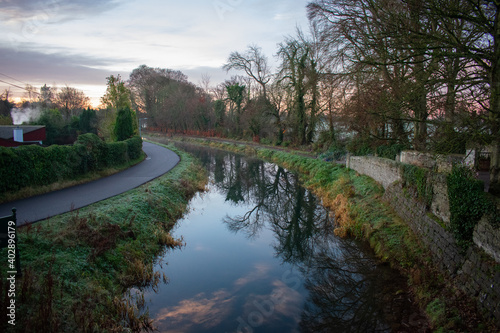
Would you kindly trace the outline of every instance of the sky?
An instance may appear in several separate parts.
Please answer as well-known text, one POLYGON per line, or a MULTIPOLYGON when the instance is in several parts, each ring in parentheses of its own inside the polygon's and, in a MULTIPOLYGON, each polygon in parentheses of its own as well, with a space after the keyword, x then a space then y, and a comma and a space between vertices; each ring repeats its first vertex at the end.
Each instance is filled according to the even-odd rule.
POLYGON ((307 31, 309 26, 305 7, 310 0, 190 0, 183 1, 159 0, 0 0, 0 94, 10 88, 11 96, 20 98, 26 95, 23 89, 27 83, 37 88, 45 84, 55 87, 71 86, 84 91, 96 107, 106 88, 106 77, 120 74, 123 80, 127 80, 131 71, 141 65, 179 70, 186 74, 191 82, 198 84, 201 80, 202 75, 209 75, 213 86, 238 73, 227 73, 221 68, 232 51, 244 52, 248 46, 254 44, 261 48, 272 63, 278 46, 286 37, 295 35, 297 27, 307 31))

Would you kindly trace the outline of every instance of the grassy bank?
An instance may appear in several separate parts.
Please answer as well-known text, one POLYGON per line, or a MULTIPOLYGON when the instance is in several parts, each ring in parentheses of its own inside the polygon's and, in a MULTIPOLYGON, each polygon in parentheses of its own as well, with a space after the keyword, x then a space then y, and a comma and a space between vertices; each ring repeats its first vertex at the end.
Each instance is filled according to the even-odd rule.
MULTIPOLYGON (((18 239, 24 276, 16 281, 16 327, 7 326, 5 314, 1 316, 0 331, 8 327, 10 331, 23 332, 122 332, 129 328, 136 331, 152 326, 147 314, 139 315, 136 310, 142 300, 123 296, 128 287, 154 285, 162 281, 163 277, 153 270, 154 258, 167 247, 180 246, 182 240, 174 240, 168 232, 186 210, 188 201, 193 194, 204 188, 207 178, 204 169, 188 154, 169 147, 181 156, 181 161, 173 170, 151 182, 121 195, 81 209, 76 212, 68 213, 18 230, 18 239)), ((0 307, 5 310, 9 300, 5 295, 5 276, 2 276, 0 307)), ((7 272, 5 260, 0 265, 0 274, 7 272)), ((7 257, 3 249, 2 256, 7 257)))
POLYGON ((299 173, 304 186, 314 192, 335 215, 337 224, 335 233, 342 237, 354 237, 365 240, 369 243, 381 260, 389 263, 408 277, 408 284, 416 302, 426 311, 437 332, 488 332, 496 329, 492 325, 483 321, 475 306, 475 301, 468 298, 458 290, 441 274, 433 266, 429 253, 407 225, 399 218, 391 207, 382 198, 385 190, 372 179, 340 166, 317 159, 302 156, 297 153, 291 153, 241 144, 215 142, 198 139, 190 139, 185 141, 254 156, 276 163, 299 173))

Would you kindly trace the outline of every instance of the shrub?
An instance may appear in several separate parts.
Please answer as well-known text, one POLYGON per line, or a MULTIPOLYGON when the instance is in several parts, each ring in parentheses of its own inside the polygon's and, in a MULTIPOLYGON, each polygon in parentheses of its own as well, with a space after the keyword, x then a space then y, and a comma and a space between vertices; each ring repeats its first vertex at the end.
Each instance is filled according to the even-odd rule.
POLYGON ((106 165, 110 167, 126 163, 128 159, 128 155, 127 150, 128 150, 128 146, 126 142, 121 141, 119 142, 108 143, 107 146, 108 147, 106 159, 106 165))
POLYGON ((472 242, 474 228, 484 214, 491 207, 485 195, 483 182, 476 179, 471 169, 461 165, 455 165, 447 178, 448 192, 450 208, 450 226, 457 242, 461 246, 463 250, 467 249, 472 242))
POLYGON ((0 147, 0 191, 4 192, 6 191, 17 190, 21 187, 23 183, 22 179, 19 179, 19 171, 21 170, 19 166, 20 163, 19 158, 12 148, 0 147))
POLYGON ((378 156, 381 157, 390 159, 395 160, 398 154, 403 150, 407 148, 405 145, 399 144, 395 144, 393 145, 386 145, 377 147, 376 151, 378 156))
POLYGON ((125 141, 127 144, 127 149, 128 155, 131 160, 134 160, 140 157, 142 152, 142 138, 139 136, 135 136, 125 141))
POLYGON ((86 154, 88 159, 87 163, 89 171, 94 171, 99 170, 106 165, 107 148, 106 143, 102 140, 96 135, 91 133, 87 133, 79 136, 77 142, 85 147, 86 154))
POLYGON ((403 173, 403 186, 407 188, 411 188, 416 190, 419 200, 423 201, 428 207, 432 204, 433 194, 432 184, 430 180, 431 175, 429 170, 414 165, 404 164, 402 165, 403 173))
POLYGON ((337 161, 342 159, 346 157, 347 152, 345 148, 341 147, 338 147, 334 146, 336 147, 331 147, 328 151, 319 155, 319 158, 324 160, 327 161, 337 161))
POLYGON ((371 155, 374 153, 373 149, 371 145, 374 142, 371 139, 358 136, 353 138, 347 143, 347 149, 352 155, 359 156, 364 156, 371 155))

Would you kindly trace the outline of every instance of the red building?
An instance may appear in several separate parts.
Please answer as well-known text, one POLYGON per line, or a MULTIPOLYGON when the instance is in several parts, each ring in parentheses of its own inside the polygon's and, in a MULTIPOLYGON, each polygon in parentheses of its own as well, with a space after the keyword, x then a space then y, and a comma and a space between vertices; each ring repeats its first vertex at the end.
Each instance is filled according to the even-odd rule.
POLYGON ((36 126, 14 125, 8 126, 0 126, 0 146, 9 147, 17 147, 22 145, 37 144, 41 144, 46 138, 46 131, 45 126, 36 126))

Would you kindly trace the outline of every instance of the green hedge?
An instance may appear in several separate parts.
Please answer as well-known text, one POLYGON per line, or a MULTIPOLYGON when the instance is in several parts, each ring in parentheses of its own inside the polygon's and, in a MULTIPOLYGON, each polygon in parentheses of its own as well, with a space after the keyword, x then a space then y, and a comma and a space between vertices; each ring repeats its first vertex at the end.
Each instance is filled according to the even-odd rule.
POLYGON ((141 156, 142 150, 142 138, 139 136, 135 136, 131 138, 123 141, 127 143, 127 150, 129 158, 133 160, 138 158, 141 156))
POLYGON ((94 134, 85 134, 78 137, 77 141, 71 146, 63 146, 53 145, 46 148, 32 145, 13 148, 0 147, 0 192, 16 191, 24 187, 49 185, 54 182, 73 179, 89 172, 99 171, 106 168, 120 166, 131 160, 139 158, 142 150, 142 138, 134 137, 125 141, 113 143, 106 143, 94 134))
POLYGON ((128 152, 128 146, 126 142, 125 141, 121 141, 119 142, 115 142, 108 144, 106 163, 107 166, 112 166, 118 164, 124 164, 129 158, 132 159, 136 159, 134 158, 130 158, 128 152))

